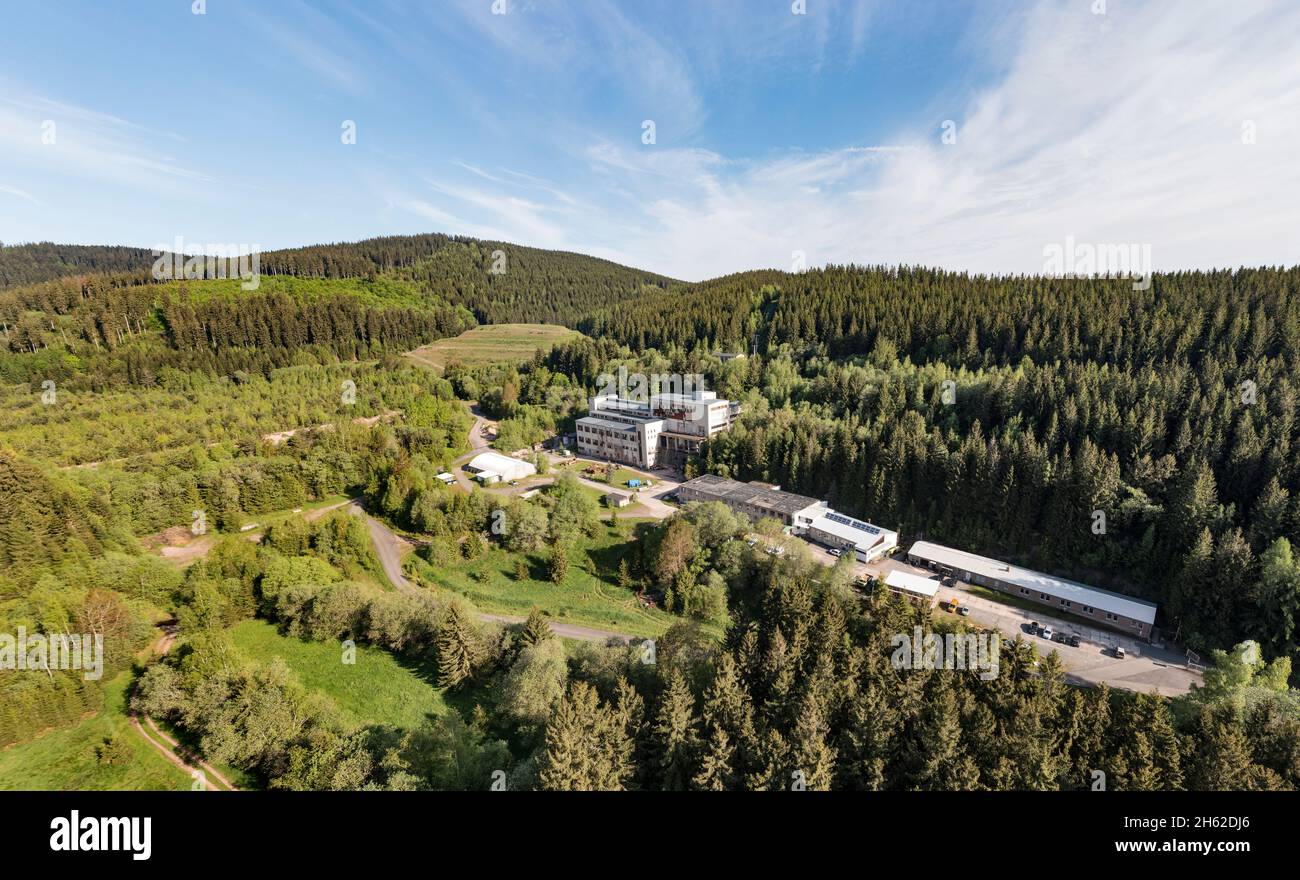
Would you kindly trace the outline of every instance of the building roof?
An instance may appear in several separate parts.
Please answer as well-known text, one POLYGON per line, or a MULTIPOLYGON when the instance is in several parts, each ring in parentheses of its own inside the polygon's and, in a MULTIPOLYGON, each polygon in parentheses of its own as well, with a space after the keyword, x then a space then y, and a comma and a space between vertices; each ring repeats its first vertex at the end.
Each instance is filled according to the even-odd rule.
POLYGON ((905 592, 930 598, 935 597, 940 586, 939 582, 903 571, 896 569, 891 569, 885 580, 885 585, 905 592))
POLYGON ((810 497, 765 487, 755 483, 746 483, 714 475, 705 474, 682 484, 682 488, 688 488, 719 500, 745 504, 789 516, 823 502, 810 497))
MULTIPOLYGON (((608 419, 594 416, 587 416, 578 420, 576 423, 585 425, 626 432, 633 432, 637 431, 636 424, 608 419)), ((638 419, 637 421, 643 422, 659 420, 652 420, 638 419)))
POLYGON ((473 471, 499 475, 507 479, 516 479, 536 473, 536 468, 531 463, 490 451, 481 453, 465 465, 466 469, 473 471))
POLYGON ((925 541, 917 541, 909 551, 909 555, 982 575, 989 578, 1044 594, 1056 599, 1062 599, 1149 624, 1154 623, 1157 608, 1155 604, 1072 581, 925 541))
POLYGON ((827 510, 812 521, 810 527, 850 542, 860 549, 865 551, 883 542, 891 546, 897 544, 897 533, 831 510, 827 510))

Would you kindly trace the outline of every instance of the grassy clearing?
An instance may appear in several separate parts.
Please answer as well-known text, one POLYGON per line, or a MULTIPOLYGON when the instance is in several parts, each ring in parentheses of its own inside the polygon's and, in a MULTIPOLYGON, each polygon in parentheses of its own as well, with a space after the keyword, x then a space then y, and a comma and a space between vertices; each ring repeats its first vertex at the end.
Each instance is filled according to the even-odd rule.
POLYGON ((680 618, 666 612, 642 607, 632 590, 619 588, 617 581, 619 562, 632 545, 624 542, 613 528, 604 527, 596 538, 584 542, 583 549, 570 549, 571 569, 565 581, 557 586, 548 579, 546 569, 546 552, 519 554, 495 547, 478 559, 435 569, 418 557, 412 564, 417 574, 427 582, 464 595, 484 612, 526 616, 533 607, 541 608, 557 620, 639 636, 659 636, 680 618), (527 576, 522 580, 516 579, 516 563, 521 557, 525 563, 527 576), (589 558, 595 574, 584 569, 589 558))
POLYGON ((250 659, 264 664, 279 656, 293 672, 305 688, 326 694, 337 704, 345 722, 353 725, 388 724, 404 728, 414 727, 429 717, 443 714, 449 708, 441 690, 434 685, 435 669, 405 664, 383 649, 358 644, 354 665, 343 664, 341 646, 334 642, 309 642, 281 635, 273 624, 260 620, 248 620, 238 624, 230 630, 235 646, 250 659))
POLYGON ((14 746, 0 753, 0 790, 189 790, 191 783, 189 776, 166 759, 131 727, 126 708, 133 673, 126 671, 106 682, 104 707, 99 713, 75 725, 50 732, 32 741, 14 746), (120 764, 102 764, 95 749, 110 737, 120 737, 127 746, 127 760, 120 764))
POLYGON ((212 300, 236 300, 260 295, 285 294, 300 302, 313 302, 341 295, 352 298, 369 307, 401 307, 413 309, 428 308, 429 296, 421 291, 418 285, 412 282, 389 277, 365 278, 312 278, 283 275, 261 275, 257 291, 246 291, 242 289, 243 280, 236 278, 191 280, 161 284, 159 289, 178 299, 183 289, 196 304, 212 300))
POLYGON ((558 325, 544 324, 497 324, 475 327, 453 338, 442 339, 407 353, 407 358, 441 372, 452 361, 468 365, 478 365, 505 361, 518 362, 526 361, 538 350, 548 350, 557 343, 579 334, 575 331, 558 325))

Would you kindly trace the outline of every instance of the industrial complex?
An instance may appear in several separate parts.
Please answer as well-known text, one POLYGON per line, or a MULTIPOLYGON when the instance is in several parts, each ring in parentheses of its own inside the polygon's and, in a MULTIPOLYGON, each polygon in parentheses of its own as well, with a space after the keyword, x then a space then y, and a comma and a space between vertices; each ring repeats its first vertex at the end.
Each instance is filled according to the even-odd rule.
POLYGON ((756 521, 768 517, 777 519, 794 534, 808 537, 824 545, 843 552, 852 551, 859 562, 868 562, 878 558, 897 546, 897 533, 834 511, 825 502, 806 496, 783 491, 778 487, 758 482, 747 483, 714 475, 704 475, 682 484, 677 493, 679 501, 718 501, 756 521))
MULTIPOLYGON (((1049 609, 1098 622, 1102 626, 1150 640, 1158 606, 1152 603, 926 541, 917 541, 906 554, 911 564, 1039 604, 1049 609)), ((676 493, 680 503, 717 501, 755 521, 765 518, 777 519, 793 535, 801 536, 868 564, 898 547, 898 533, 830 509, 827 502, 759 482, 744 482, 715 475, 703 475, 682 484, 676 493)), ((939 582, 899 571, 890 571, 886 585, 914 599, 934 601, 939 582)))

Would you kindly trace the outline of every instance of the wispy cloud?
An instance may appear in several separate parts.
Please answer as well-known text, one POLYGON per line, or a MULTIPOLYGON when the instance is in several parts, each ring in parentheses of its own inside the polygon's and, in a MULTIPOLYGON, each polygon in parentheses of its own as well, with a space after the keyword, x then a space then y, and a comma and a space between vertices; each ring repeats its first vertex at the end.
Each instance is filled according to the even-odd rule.
POLYGON ((5 184, 0 184, 0 193, 10 195, 19 198, 37 206, 41 205, 41 202, 29 193, 23 190, 13 186, 5 184))
POLYGON ((53 173, 63 176, 122 184, 152 191, 173 190, 177 187, 208 182, 208 175, 180 164, 173 156, 159 150, 160 143, 184 142, 180 136, 139 125, 118 117, 42 96, 15 96, 0 99, 0 161, 10 168, 53 173))
POLYGON ((1044 2, 1022 23, 1004 76, 952 113, 957 142, 943 144, 936 118, 899 132, 894 145, 783 153, 757 162, 702 150, 647 147, 639 150, 596 140, 585 152, 594 174, 635 218, 623 217, 619 242, 597 229, 618 213, 598 213, 568 237, 613 245, 651 267, 679 277, 699 278, 760 266, 790 268, 793 251, 803 251, 810 262, 917 263, 988 272, 1042 272, 1044 246, 1071 236, 1082 241, 1151 244, 1156 268, 1300 262, 1300 167, 1293 155, 1300 129, 1300 58, 1284 35, 1300 33, 1300 8, 1247 0, 1228 7, 1213 0, 1189 0, 1172 16, 1162 4, 1112 4, 1106 16, 1092 16, 1087 4, 1044 2))

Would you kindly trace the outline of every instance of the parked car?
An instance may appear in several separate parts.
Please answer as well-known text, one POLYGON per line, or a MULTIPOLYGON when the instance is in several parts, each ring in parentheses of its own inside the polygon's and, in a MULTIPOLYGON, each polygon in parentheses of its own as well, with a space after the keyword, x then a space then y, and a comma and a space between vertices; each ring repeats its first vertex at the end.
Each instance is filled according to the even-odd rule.
POLYGON ((838 548, 832 548, 827 550, 828 554, 833 557, 838 557, 842 555, 842 550, 838 548))
POLYGON ((1123 659, 1127 656, 1125 650, 1121 645, 1116 645, 1113 652, 1114 656, 1118 659, 1123 659))
POLYGON ((1039 633, 1040 637, 1046 640, 1052 640, 1055 632, 1051 626, 1043 626, 1039 633))
POLYGON ((965 605, 961 605, 957 607, 956 613, 960 616, 967 617, 970 613, 970 607, 965 605))

